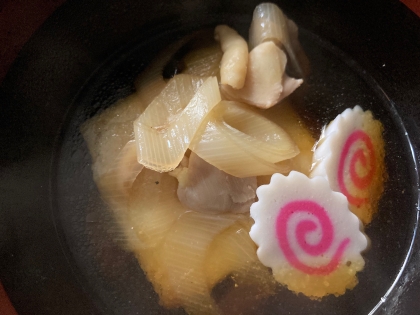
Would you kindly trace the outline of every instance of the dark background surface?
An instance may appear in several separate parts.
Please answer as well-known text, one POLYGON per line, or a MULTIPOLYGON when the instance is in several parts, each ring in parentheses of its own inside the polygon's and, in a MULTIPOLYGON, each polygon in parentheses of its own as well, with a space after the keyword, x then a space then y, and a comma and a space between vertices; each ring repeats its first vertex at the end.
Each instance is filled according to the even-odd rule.
MULTIPOLYGON (((210 13, 219 12, 224 14, 249 15, 259 1, 170 1, 130 1, 115 3, 108 1, 69 1, 61 7, 34 35, 22 50, 0 88, 1 119, 0 184, 1 203, 0 238, 0 278, 20 314, 99 314, 94 295, 76 279, 77 270, 73 270, 58 240, 55 223, 53 219, 50 198, 51 189, 50 174, 53 144, 61 128, 68 108, 88 77, 112 54, 133 41, 163 31, 158 28, 169 20, 183 21, 200 20, 210 13)), ((297 24, 319 36, 345 52, 373 77, 395 105, 402 116, 414 144, 419 147, 416 123, 420 121, 420 20, 401 3, 394 1, 367 1, 279 1, 280 6, 297 24)), ((415 314, 419 307, 420 277, 416 269, 420 264, 420 245, 417 241, 411 262, 382 311, 383 314, 415 314), (388 301, 393 309, 386 308, 388 301)))

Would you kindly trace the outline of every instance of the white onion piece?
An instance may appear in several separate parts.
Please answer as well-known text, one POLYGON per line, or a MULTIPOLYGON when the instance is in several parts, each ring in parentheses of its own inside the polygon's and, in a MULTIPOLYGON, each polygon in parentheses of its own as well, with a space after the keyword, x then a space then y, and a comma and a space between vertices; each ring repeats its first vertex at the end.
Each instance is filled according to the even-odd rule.
POLYGON ((271 175, 275 173, 287 173, 290 169, 290 158, 296 156, 300 151, 284 130, 245 105, 236 102, 222 101, 210 114, 202 124, 199 132, 190 145, 191 150, 204 160, 227 173, 240 178, 263 175, 271 175))
POLYGON ((228 85, 222 85, 221 90, 223 95, 226 99, 239 101, 265 109, 271 107, 287 96, 300 86, 303 80, 290 78, 285 73, 285 68, 287 60, 285 53, 272 42, 266 42, 259 45, 252 50, 249 55, 249 61, 248 70, 245 83, 242 89, 235 89, 228 85))
POLYGON ((226 212, 237 213, 249 212, 250 206, 255 200, 257 184, 256 177, 238 178, 228 174, 211 165, 192 152, 189 158, 188 167, 183 168, 177 177, 179 181, 177 192, 178 197, 180 201, 186 208, 205 213, 222 213, 226 212))
POLYGON ((173 44, 168 48, 162 51, 158 56, 138 77, 135 82, 136 92, 123 99, 118 101, 113 105, 100 114, 95 116, 84 123, 81 128, 82 134, 88 145, 92 157, 93 163, 92 167, 94 179, 98 179, 108 171, 121 150, 127 142, 134 139, 133 123, 140 115, 157 95, 162 91, 166 84, 162 77, 162 69, 171 57, 188 39, 188 37, 173 44))
POLYGON ((125 244, 130 249, 140 248, 142 246, 136 236, 130 228, 131 224, 130 219, 128 216, 128 205, 129 197, 133 184, 137 177, 143 169, 143 166, 137 162, 136 148, 134 140, 127 143, 119 153, 112 164, 108 165, 108 169, 106 173, 95 179, 95 181, 103 199, 109 204, 113 212, 114 217, 122 231, 125 244))
POLYGON ((158 53, 151 63, 142 71, 136 79, 134 83, 138 96, 140 101, 147 105, 149 105, 160 93, 165 87, 167 83, 163 78, 162 74, 164 68, 171 59, 176 52, 180 49, 190 40, 191 40, 191 36, 187 36, 173 43, 158 53))
POLYGON ((164 80, 162 76, 159 76, 154 79, 150 78, 150 81, 139 83, 139 86, 141 86, 141 89, 136 92, 140 101, 145 104, 149 105, 161 92, 165 87, 167 83, 164 80))
POLYGON ((93 178, 102 196, 112 209, 115 219, 122 228, 125 244, 131 249, 140 248, 139 240, 129 227, 130 223, 127 216, 128 198, 134 180, 141 171, 142 167, 137 161, 136 152, 136 148, 131 141, 134 137, 133 122, 145 109, 146 105, 139 100, 139 95, 135 93, 121 100, 120 100, 100 114, 95 116, 84 123, 81 128, 81 132, 88 146, 93 161, 92 166, 93 178))
MULTIPOLYGON (((313 148, 315 144, 315 140, 311 134, 310 130, 306 127, 304 122, 298 114, 293 108, 293 106, 289 101, 285 100, 280 106, 276 106, 261 112, 262 115, 281 127, 289 134, 300 150, 299 154, 291 159, 293 166, 293 170, 300 172, 308 176, 312 167, 313 148)), ((269 184, 271 178, 268 178, 268 181, 263 184, 269 184)))
POLYGON ((256 254, 257 247, 250 237, 249 235, 250 227, 246 227, 242 226, 250 219, 246 219, 241 225, 239 221, 215 237, 207 254, 206 265, 206 274, 209 287, 212 287, 231 273, 237 273, 249 268, 255 263, 259 262, 258 258, 256 254))
POLYGON ((176 190, 178 185, 177 180, 166 173, 159 173, 145 168, 138 177, 132 188, 129 204, 128 221, 130 225, 126 225, 126 229, 133 232, 132 233, 137 240, 136 247, 131 247, 135 252, 141 266, 155 290, 159 295, 161 304, 168 308, 173 308, 181 306, 177 300, 171 285, 168 280, 168 270, 162 266, 162 254, 165 237, 180 215, 187 211, 179 201, 176 194, 176 190))
POLYGON ((131 225, 142 245, 142 249, 153 248, 159 245, 166 234, 179 216, 186 211, 185 207, 180 203, 177 197, 176 192, 178 184, 176 179, 170 176, 166 173, 159 173, 151 170, 145 169, 140 175, 133 186, 129 206, 129 212, 128 214, 131 225))
POLYGON ((188 75, 182 74, 176 76, 170 80, 159 96, 155 98, 145 111, 134 123, 134 129, 136 138, 138 161, 146 167, 161 172, 166 172, 175 169, 181 161, 201 122, 216 104, 220 102, 220 94, 217 79, 213 77, 208 78, 201 84, 204 79, 195 77, 188 75))
POLYGON ((194 50, 186 55, 184 59, 185 67, 182 73, 206 77, 211 76, 215 76, 220 77, 220 69, 219 67, 223 53, 218 45, 214 45, 198 49, 194 50))
POLYGON ((177 308, 182 306, 180 302, 177 298, 177 295, 172 288, 172 286, 168 279, 168 274, 167 270, 163 267, 161 263, 162 250, 163 244, 152 248, 141 249, 136 249, 134 253, 144 273, 146 274, 149 281, 152 285, 155 291, 159 296, 159 304, 169 309, 173 308, 177 308))
POLYGON ((206 256, 206 263, 205 267, 208 286, 212 287, 216 284, 231 274, 234 278, 236 283, 240 285, 246 285, 254 287, 258 293, 268 296, 277 284, 268 268, 263 265, 259 260, 256 253, 257 247, 250 237, 249 232, 251 227, 254 222, 251 218, 245 218, 238 221, 227 229, 223 231, 215 237, 206 256))
POLYGON ((214 113, 224 122, 221 126, 222 132, 228 135, 229 138, 246 150, 251 150, 250 147, 258 148, 258 150, 253 149, 253 154, 258 157, 272 163, 276 163, 296 156, 299 152, 298 148, 287 132, 277 125, 264 117, 257 111, 252 109, 245 105, 237 102, 232 102, 224 101, 223 109, 219 107, 220 111, 214 113))
POLYGON ((301 77, 309 74, 310 70, 310 62, 303 49, 299 41, 298 34, 298 27, 294 21, 288 19, 287 21, 289 40, 285 46, 291 66, 295 73, 301 77))
POLYGON ((83 124, 80 129, 85 140, 92 158, 92 164, 93 178, 96 181, 108 172, 110 168, 115 168, 114 163, 118 155, 127 142, 134 139, 133 121, 144 111, 147 105, 139 100, 139 96, 135 93, 123 99, 118 101, 103 112, 94 116, 83 124))
POLYGON ((129 196, 133 184, 138 175, 143 170, 143 165, 138 163, 137 158, 136 144, 134 140, 130 140, 123 148, 118 155, 113 165, 109 169, 106 175, 101 178, 99 185, 100 189, 106 190, 103 195, 109 198, 122 197, 125 199, 129 196))
POLYGON ((228 85, 235 89, 240 89, 244 86, 245 78, 247 74, 248 58, 248 46, 246 41, 233 29, 225 25, 220 25, 215 28, 215 39, 220 42, 221 48, 223 52, 223 56, 221 61, 220 68, 221 83, 228 85))
POLYGON ((222 215, 206 214, 195 212, 187 212, 180 217, 177 222, 166 236, 161 258, 163 265, 167 271, 169 280, 181 303, 188 314, 218 314, 216 305, 210 294, 211 289, 207 285, 206 276, 204 272, 204 265, 207 251, 215 236, 242 217, 238 215, 222 215))
POLYGON ((250 48, 252 49, 260 44, 264 42, 271 41, 280 47, 284 47, 288 55, 289 60, 294 68, 298 71, 299 75, 303 73, 296 54, 301 50, 297 37, 298 37, 298 30, 296 24, 287 18, 278 6, 272 3, 263 3, 254 8, 253 18, 249 32, 249 38, 250 48))
POLYGON ((288 41, 288 33, 287 18, 278 6, 272 3, 261 3, 254 9, 253 16, 249 32, 249 44, 251 49, 266 41, 273 41, 277 45, 281 46, 288 41))

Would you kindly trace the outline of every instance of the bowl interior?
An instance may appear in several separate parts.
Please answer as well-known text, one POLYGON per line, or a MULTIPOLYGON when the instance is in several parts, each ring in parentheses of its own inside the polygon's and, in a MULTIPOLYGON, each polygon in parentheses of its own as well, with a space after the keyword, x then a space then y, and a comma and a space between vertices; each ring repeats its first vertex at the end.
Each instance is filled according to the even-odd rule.
MULTIPOLYGON (((166 310, 159 305, 158 298, 133 255, 122 249, 122 235, 107 206, 102 200, 92 179, 91 158, 78 128, 85 120, 100 112, 118 100, 133 92, 133 81, 159 50, 193 30, 206 28, 221 23, 228 23, 246 36, 250 16, 208 16, 199 24, 179 23, 163 25, 154 35, 130 43, 115 53, 93 73, 79 92, 68 113, 55 149, 52 178, 52 188, 53 214, 62 244, 79 279, 104 313, 143 314, 182 314, 183 310, 166 310)), ((319 136, 322 127, 345 109, 359 104, 365 110, 370 109, 383 124, 386 147, 386 165, 389 176, 377 216, 365 231, 371 240, 372 247, 365 255, 366 267, 359 275, 359 285, 341 297, 329 296, 319 301, 311 300, 304 296, 295 294, 284 288, 268 299, 251 307, 247 314, 366 314, 371 312, 394 283, 407 257, 414 234, 416 219, 417 190, 413 190, 418 184, 411 147, 401 120, 388 98, 377 83, 353 60, 333 45, 307 30, 300 29, 300 39, 311 65, 311 74, 303 87, 291 99, 315 136, 319 136)), ((252 299, 245 291, 243 298, 252 299)))

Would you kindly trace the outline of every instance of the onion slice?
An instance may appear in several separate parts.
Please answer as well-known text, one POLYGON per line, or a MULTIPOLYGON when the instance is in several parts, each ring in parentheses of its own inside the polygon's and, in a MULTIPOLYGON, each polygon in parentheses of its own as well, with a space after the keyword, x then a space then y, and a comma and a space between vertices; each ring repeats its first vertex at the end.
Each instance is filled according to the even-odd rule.
POLYGON ((122 228, 124 236, 125 244, 131 250, 142 247, 141 243, 131 228, 131 220, 129 217, 129 199, 133 185, 137 177, 143 171, 143 166, 137 162, 137 158, 135 141, 131 140, 123 147, 115 159, 113 163, 109 164, 107 173, 96 179, 95 181, 100 192, 105 201, 109 204, 113 212, 115 219, 122 228))
POLYGON ((141 102, 136 92, 123 99, 118 101, 113 105, 101 113, 96 115, 85 122, 80 129, 85 140, 92 158, 92 164, 93 178, 96 181, 104 175, 109 172, 110 169, 114 168, 114 163, 122 149, 123 149, 127 142, 134 139, 133 121, 138 118, 145 109, 147 104, 141 102))
POLYGON ((243 87, 245 82, 245 78, 247 74, 248 58, 248 46, 246 41, 233 29, 225 25, 220 25, 215 28, 215 39, 220 42, 221 48, 224 54, 221 61, 220 68, 221 83, 228 85, 235 89, 239 89, 243 87))
POLYGON ((206 214, 195 212, 187 212, 180 216, 176 223, 166 236, 161 258, 161 261, 164 267, 168 272, 168 279, 172 286, 177 298, 181 303, 188 314, 219 314, 216 304, 210 293, 210 289, 207 285, 207 281, 204 266, 206 254, 215 236, 233 224, 242 217, 238 215, 222 215, 206 214))
POLYGON ((212 287, 225 278, 230 275, 234 276, 235 283, 242 285, 246 285, 251 286, 262 295, 268 296, 276 286, 276 282, 268 268, 261 264, 256 253, 257 247, 250 237, 249 232, 253 222, 252 217, 239 220, 216 236, 213 241, 207 253, 205 267, 207 278, 208 286, 212 287))
MULTIPOLYGON (((279 106, 275 106, 267 110, 261 112, 262 115, 276 124, 282 127, 291 137, 298 147, 300 152, 299 154, 291 159, 293 166, 293 170, 300 172, 308 176, 312 167, 313 149, 315 144, 315 140, 310 131, 303 120, 294 109, 292 104, 286 100, 279 106)), ((267 185, 270 181, 268 179, 267 185)))
POLYGON ((282 128, 278 126, 247 106, 238 102, 222 101, 208 116, 201 126, 199 132, 190 145, 191 150, 204 160, 227 173, 240 178, 263 175, 271 175, 275 173, 287 173, 290 169, 290 159, 298 154, 299 150, 288 134, 282 128))
POLYGON ((176 76, 168 82, 167 86, 162 91, 147 108, 144 112, 134 123, 134 128, 137 145, 137 154, 139 163, 150 169, 160 172, 165 172, 170 171, 176 168, 182 159, 203 119, 221 99, 217 79, 216 77, 204 78, 195 77, 188 75, 182 74, 176 76))
POLYGON ((276 4, 270 3, 261 3, 254 9, 253 16, 249 32, 249 44, 251 49, 266 41, 273 41, 276 45, 281 46, 289 41, 288 26, 287 24, 288 20, 280 8, 276 4))
POLYGON ((302 50, 298 40, 298 30, 296 24, 287 18, 279 7, 272 3, 263 3, 254 8, 253 18, 249 32, 249 43, 251 49, 264 42, 271 41, 280 47, 284 47, 287 53, 289 61, 296 72, 301 76, 303 76, 303 72, 298 59, 298 53, 302 50))
POLYGON ((207 77, 210 76, 215 76, 220 77, 220 64, 223 53, 218 45, 214 44, 209 47, 205 47, 194 50, 187 54, 184 59, 185 67, 183 73, 188 74, 207 77))
POLYGON ((123 148, 118 155, 113 165, 109 170, 107 174, 101 178, 99 185, 100 189, 105 190, 103 195, 114 199, 117 197, 128 198, 133 184, 138 175, 143 170, 143 165, 139 164, 137 160, 136 144, 134 140, 130 140, 123 148))
POLYGON ((159 173, 145 168, 132 187, 129 203, 128 212, 128 217, 132 228, 142 245, 142 249, 153 248, 160 245, 166 234, 179 216, 187 210, 179 201, 176 194, 176 190, 178 185, 177 180, 166 173, 159 173))

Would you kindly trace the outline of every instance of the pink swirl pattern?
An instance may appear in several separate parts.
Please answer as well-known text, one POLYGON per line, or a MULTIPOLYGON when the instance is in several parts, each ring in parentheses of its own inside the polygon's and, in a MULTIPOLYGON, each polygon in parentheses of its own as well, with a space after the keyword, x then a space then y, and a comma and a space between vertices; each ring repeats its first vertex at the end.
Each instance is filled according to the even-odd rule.
POLYGON ((322 236, 319 242, 315 244, 309 244, 306 240, 307 234, 315 230, 317 227, 316 223, 310 220, 302 220, 297 224, 294 232, 297 242, 302 250, 307 254, 311 256, 317 256, 325 254, 331 246, 335 237, 334 228, 330 218, 326 210, 317 203, 311 200, 297 200, 288 203, 281 208, 276 221, 276 234, 279 245, 287 261, 295 268, 309 275, 327 275, 334 271, 338 266, 346 248, 350 244, 350 239, 346 238, 341 241, 332 258, 328 264, 316 267, 310 266, 300 261, 290 243, 288 236, 288 223, 292 215, 298 212, 302 212, 311 214, 317 218, 321 227, 322 236))
POLYGON ((347 138, 340 156, 338 171, 338 183, 341 191, 347 198, 350 204, 360 206, 369 200, 366 198, 358 197, 351 193, 350 192, 346 184, 345 179, 346 170, 345 163, 348 158, 351 148, 358 145, 354 154, 350 157, 349 168, 348 172, 350 176, 351 182, 358 190, 365 190, 371 183, 376 170, 376 164, 375 151, 370 137, 366 133, 361 130, 356 130, 347 138), (360 163, 368 172, 362 176, 357 173, 356 168, 357 163, 360 163), (362 147, 361 142, 366 145, 362 147), (363 150, 365 146, 367 150, 363 150))

